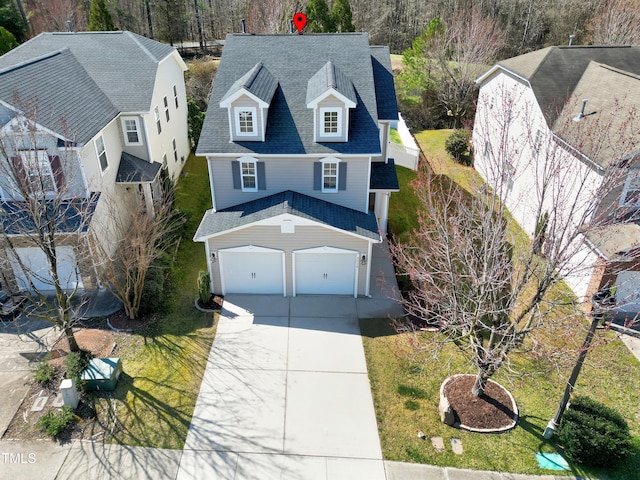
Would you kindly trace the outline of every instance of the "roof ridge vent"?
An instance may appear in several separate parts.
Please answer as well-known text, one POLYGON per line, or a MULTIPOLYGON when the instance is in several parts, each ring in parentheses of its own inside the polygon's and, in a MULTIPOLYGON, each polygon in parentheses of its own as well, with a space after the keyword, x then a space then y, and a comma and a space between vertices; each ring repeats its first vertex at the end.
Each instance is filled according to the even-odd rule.
POLYGON ((331 88, 335 89, 337 85, 336 81, 335 68, 332 62, 328 60, 327 65, 327 86, 331 88))
POLYGON ((241 86, 245 88, 250 89, 251 86, 255 80, 263 66, 263 62, 258 62, 252 69, 249 74, 248 78, 245 80, 241 86))

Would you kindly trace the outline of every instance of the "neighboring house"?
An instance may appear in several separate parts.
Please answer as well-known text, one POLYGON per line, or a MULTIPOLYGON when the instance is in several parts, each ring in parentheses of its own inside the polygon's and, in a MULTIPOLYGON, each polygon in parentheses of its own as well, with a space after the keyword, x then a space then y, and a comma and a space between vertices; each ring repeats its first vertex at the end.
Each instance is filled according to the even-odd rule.
POLYGON ((4 230, 12 239, 21 263, 4 248, 0 253, 0 268, 4 282, 12 289, 29 290, 31 280, 39 291, 52 289, 51 278, 44 254, 19 234, 25 230, 12 231, 8 224, 25 199, 18 192, 16 178, 29 176, 37 170, 42 176, 46 195, 83 208, 84 219, 69 218, 59 222, 60 238, 58 245, 58 270, 68 288, 79 287, 90 289, 97 287, 95 267, 86 255, 79 256, 79 237, 90 234, 109 248, 114 246, 111 216, 128 207, 127 199, 143 201, 152 215, 154 196, 158 194, 164 165, 165 177, 176 180, 190 151, 187 129, 187 108, 183 73, 187 68, 176 49, 130 32, 92 32, 88 33, 43 33, 0 57, 0 135, 4 148, 0 155, 4 174, 0 181, 4 230), (28 265, 35 274, 29 276, 19 264, 28 265))
POLYGON ((399 188, 393 160, 388 158, 387 149, 390 122, 399 119, 388 48, 371 46, 365 33, 350 34, 286 35, 228 35, 215 80, 197 152, 207 157, 213 205, 205 214, 193 240, 204 242, 213 291, 217 293, 265 293, 292 296, 303 294, 322 294, 369 295, 372 246, 382 241, 386 232, 389 195, 399 188))
MULTIPOLYGON (((640 311, 640 269, 637 264, 640 226, 636 223, 640 206, 640 139, 638 127, 640 108, 640 47, 614 47, 572 46, 547 48, 500 62, 479 78, 480 90, 473 136, 476 169, 504 200, 511 213, 531 236, 536 230, 535 220, 541 194, 539 178, 543 175, 556 175, 554 196, 564 196, 566 206, 572 198, 579 199, 563 215, 577 219, 586 217, 597 227, 587 231, 568 268, 567 282, 579 298, 587 300, 597 291, 617 284, 616 301, 621 310, 640 311), (616 184, 613 179, 622 177, 622 181, 616 184), (590 203, 594 198, 599 198, 598 204, 590 203), (597 194, 603 188, 608 194, 597 194)), ((542 208, 554 208, 549 203, 542 208)))

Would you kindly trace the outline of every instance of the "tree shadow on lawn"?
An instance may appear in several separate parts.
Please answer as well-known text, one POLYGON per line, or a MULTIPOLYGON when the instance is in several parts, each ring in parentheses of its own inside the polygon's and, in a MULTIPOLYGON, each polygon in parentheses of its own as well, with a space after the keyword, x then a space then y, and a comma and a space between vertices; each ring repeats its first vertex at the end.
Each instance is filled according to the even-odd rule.
POLYGON ((186 438, 193 411, 185 406, 194 405, 199 392, 190 394, 182 388, 155 381, 143 376, 132 377, 126 373, 122 373, 115 392, 99 392, 95 395, 101 400, 100 404, 105 411, 99 415, 99 421, 109 437, 119 444, 161 448, 182 448, 186 438), (159 392, 166 391, 167 396, 181 399, 176 405, 172 405, 161 399, 162 396, 151 393, 152 389, 159 392), (148 390, 136 386, 136 382, 149 384, 152 388, 148 390), (118 411, 124 408, 126 413, 118 411))

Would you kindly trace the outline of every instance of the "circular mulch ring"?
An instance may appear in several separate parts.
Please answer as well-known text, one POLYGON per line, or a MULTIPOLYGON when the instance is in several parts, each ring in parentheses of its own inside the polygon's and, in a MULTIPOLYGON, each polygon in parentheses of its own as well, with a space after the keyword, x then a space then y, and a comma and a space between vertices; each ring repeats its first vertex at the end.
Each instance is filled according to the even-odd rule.
POLYGON ((468 374, 458 374, 447 378, 443 383, 440 390, 442 395, 447 399, 455 415, 457 426, 462 429, 483 433, 497 433, 506 431, 515 427, 518 417, 518 410, 514 399, 508 390, 493 380, 488 380, 484 394, 480 396, 474 396, 471 392, 476 376, 468 374))

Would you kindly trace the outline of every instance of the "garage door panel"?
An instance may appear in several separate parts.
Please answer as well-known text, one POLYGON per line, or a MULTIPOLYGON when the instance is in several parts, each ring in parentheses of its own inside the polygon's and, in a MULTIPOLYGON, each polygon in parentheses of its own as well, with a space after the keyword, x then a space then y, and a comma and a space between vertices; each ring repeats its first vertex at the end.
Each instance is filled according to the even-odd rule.
POLYGON ((221 266, 225 293, 279 294, 283 294, 283 271, 282 252, 228 252, 220 251, 221 266))
POLYGON ((337 253, 313 253, 295 252, 296 294, 331 294, 354 295, 356 267, 355 266, 356 256, 353 252, 337 253))
MULTIPOLYGON (((41 291, 54 290, 55 286, 50 272, 46 255, 40 248, 33 247, 29 248, 17 248, 16 253, 21 261, 19 262, 15 259, 12 260, 13 268, 17 284, 21 290, 31 290, 30 281, 34 284, 35 288, 41 291), (24 266, 24 271, 20 264, 20 263, 24 266)), ((78 287, 82 288, 82 282, 78 274, 76 258, 72 247, 56 247, 57 261, 57 272, 60 283, 65 289, 72 289, 78 287)))

